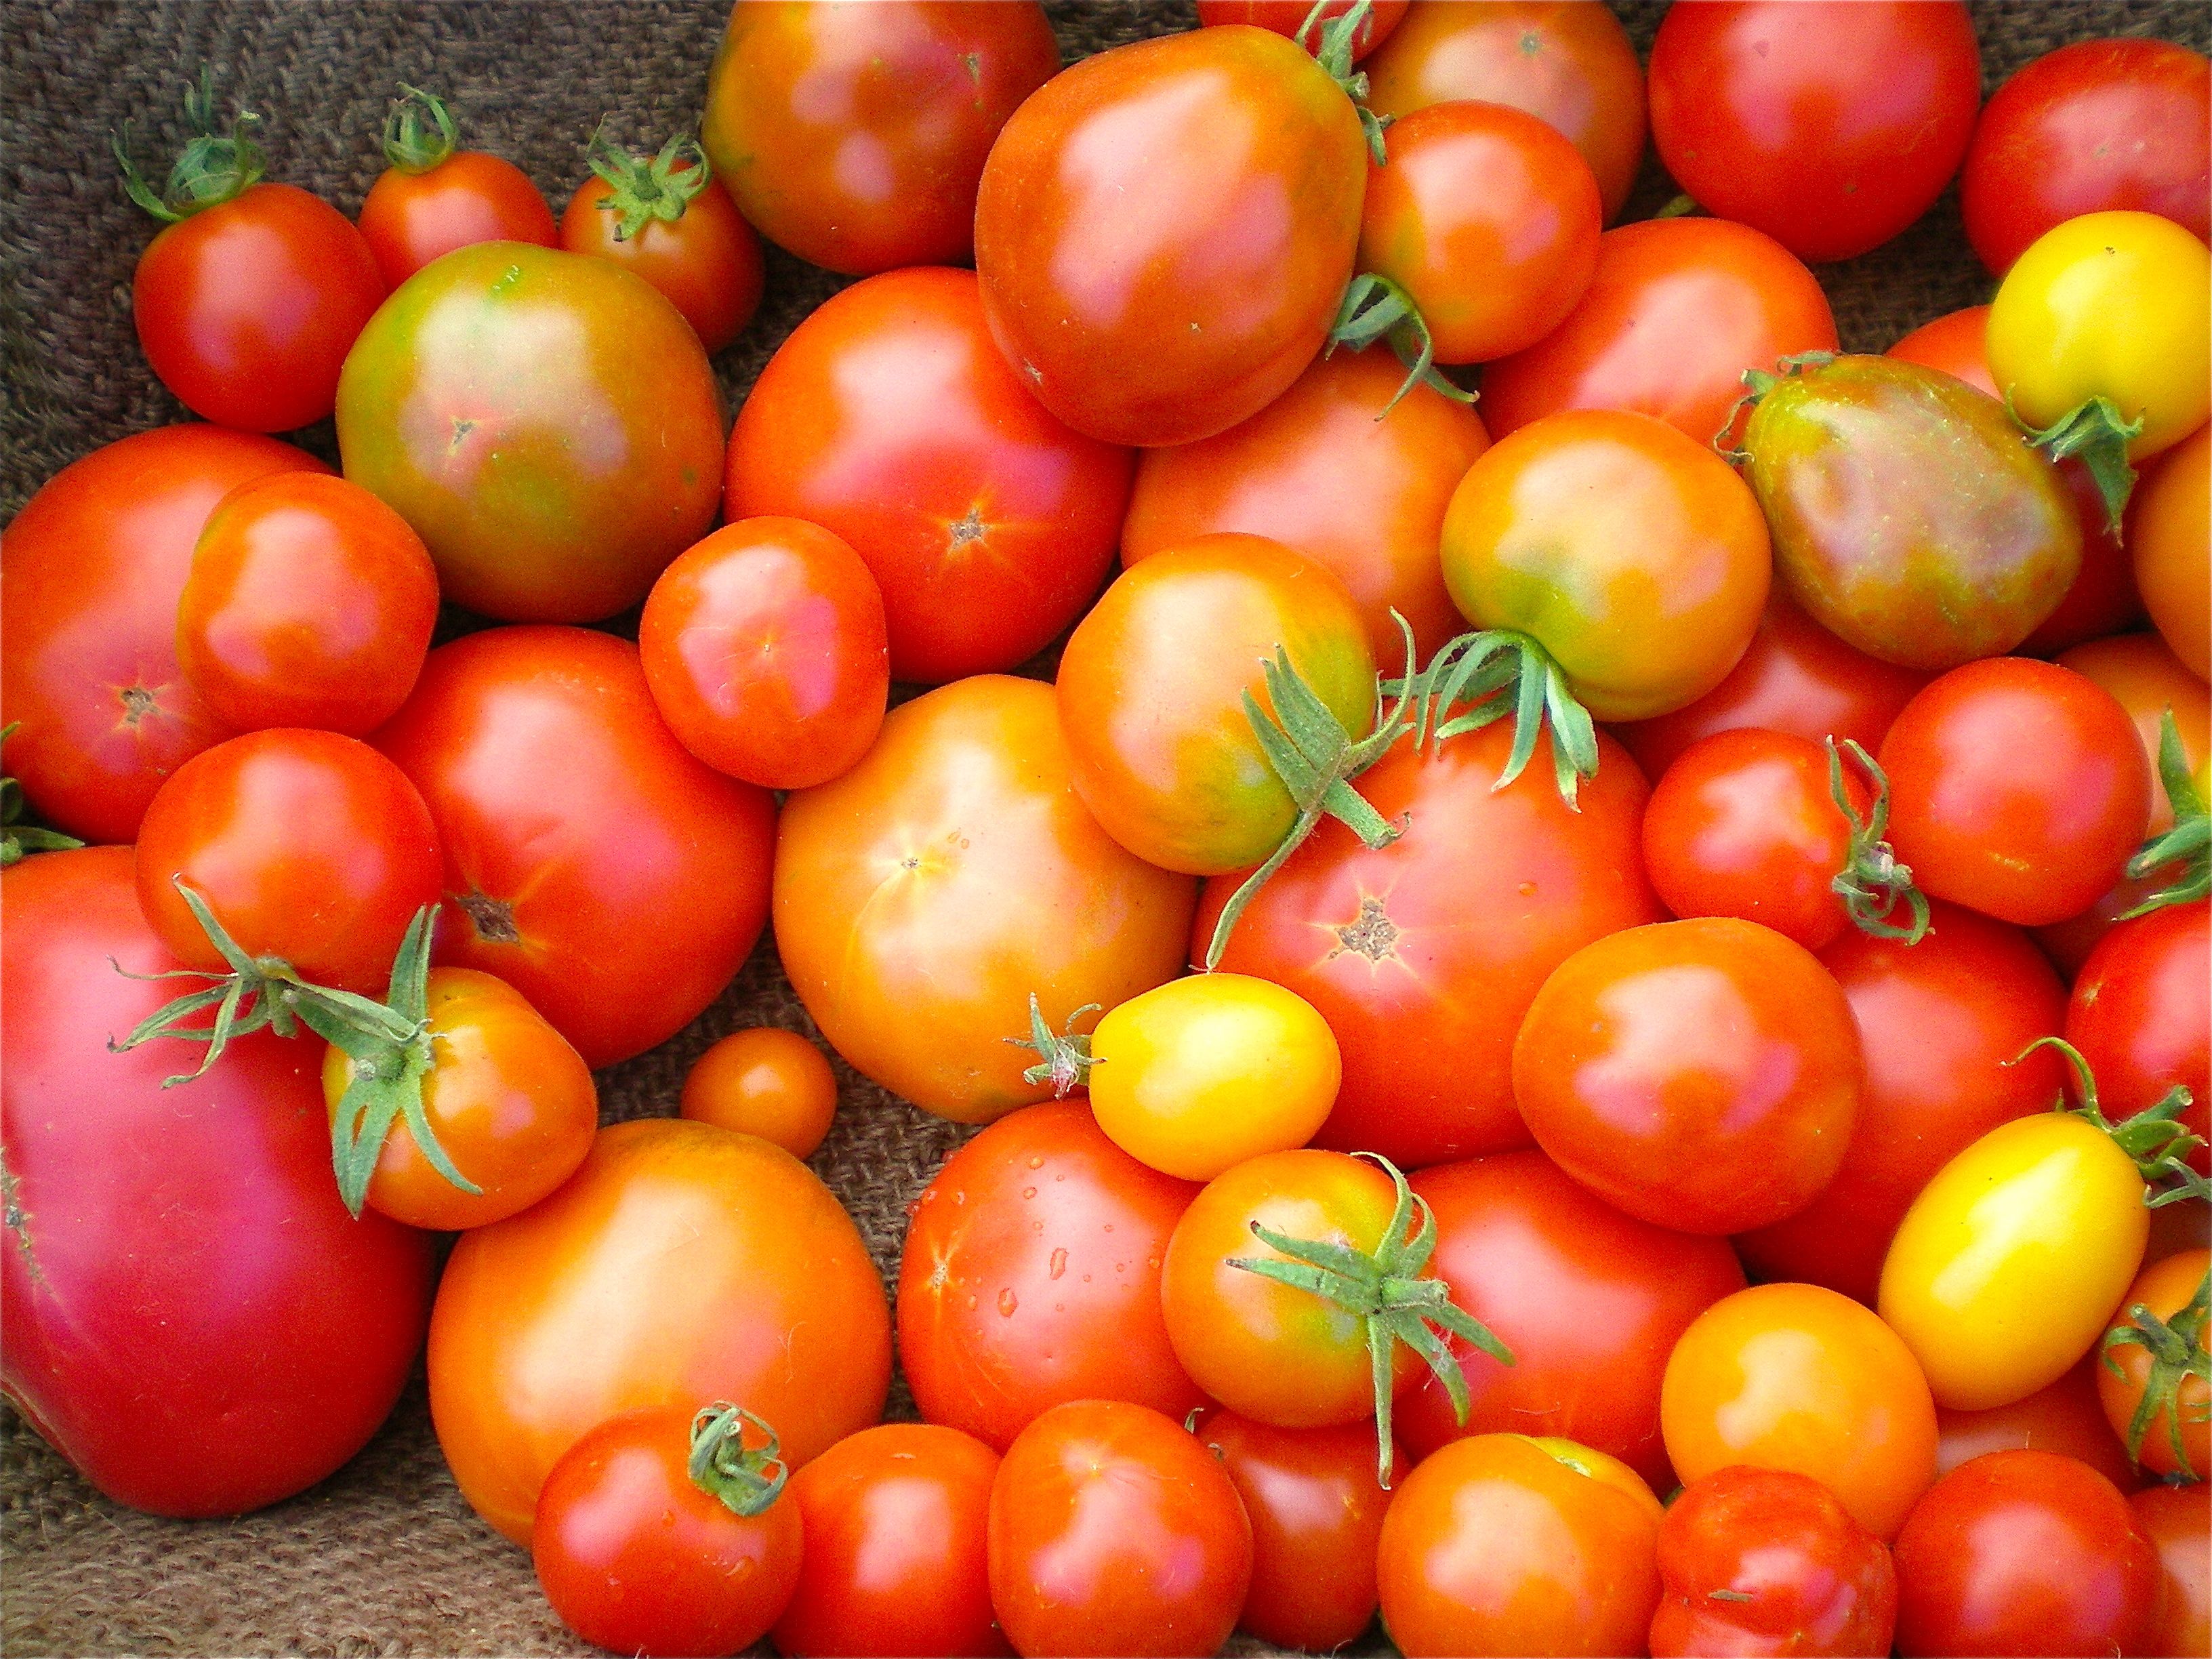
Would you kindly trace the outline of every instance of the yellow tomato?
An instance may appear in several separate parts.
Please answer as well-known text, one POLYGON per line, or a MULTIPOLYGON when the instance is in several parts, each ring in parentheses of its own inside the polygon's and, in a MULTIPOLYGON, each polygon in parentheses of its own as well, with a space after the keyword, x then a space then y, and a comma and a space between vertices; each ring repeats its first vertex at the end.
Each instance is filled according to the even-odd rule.
POLYGON ((1879 1293, 1880 1315, 1918 1358, 1938 1405, 1954 1410, 1986 1410, 2009 1404, 2055 1382, 2100 1339, 2143 1258, 2150 1224, 2137 1165, 2103 1129, 2078 1115, 2053 1112, 2003 1123, 1968 1146, 1942 1169, 1916 1200, 1893 1239, 1884 1263, 1879 1293))
POLYGON ((2126 419, 2145 422, 2127 452, 2136 462, 2167 448, 2203 424, 2212 409, 2212 251, 2187 230, 2155 214, 2108 210, 2081 216, 2056 226, 2032 244, 2007 274, 1995 298, 1988 323, 1987 353, 1991 376, 2029 427, 2046 428, 2095 396, 2109 398, 2126 419))

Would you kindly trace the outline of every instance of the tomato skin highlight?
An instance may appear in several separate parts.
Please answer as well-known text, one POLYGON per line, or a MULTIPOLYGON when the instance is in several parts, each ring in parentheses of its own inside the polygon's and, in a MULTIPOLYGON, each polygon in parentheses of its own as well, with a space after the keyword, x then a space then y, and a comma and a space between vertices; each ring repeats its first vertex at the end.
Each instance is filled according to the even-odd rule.
POLYGON ((357 227, 368 242, 387 287, 395 289, 422 268, 456 248, 489 241, 521 241, 550 248, 559 246, 556 219, 528 174, 503 157, 481 151, 455 150, 433 167, 416 173, 389 167, 373 184, 358 215, 357 227))
POLYGON ((710 178, 684 204, 684 213, 672 222, 653 217, 626 239, 617 236, 621 219, 610 208, 614 188, 595 175, 579 186, 562 216, 558 246, 569 252, 609 260, 641 277, 665 296, 690 326, 710 357, 737 339, 758 307, 766 278, 759 238, 740 215, 720 182, 710 178))

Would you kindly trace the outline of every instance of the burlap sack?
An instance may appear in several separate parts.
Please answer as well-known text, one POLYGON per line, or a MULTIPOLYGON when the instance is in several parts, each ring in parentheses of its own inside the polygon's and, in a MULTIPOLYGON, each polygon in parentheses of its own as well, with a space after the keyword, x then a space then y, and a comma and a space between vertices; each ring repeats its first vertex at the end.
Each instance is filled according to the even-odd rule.
MULTIPOLYGON (((130 276, 152 227, 123 197, 107 149, 110 131, 131 118, 145 156, 178 140, 179 82, 204 61, 216 66, 219 93, 262 112, 271 176, 307 186, 353 211, 382 165, 374 138, 397 79, 441 89, 465 124, 465 142, 511 156, 532 174, 558 212, 583 176, 582 142, 603 113, 619 138, 645 149, 696 118, 725 0, 5 0, 0 19, 0 351, 6 377, 0 515, 11 515, 48 476, 96 446, 185 415, 143 363, 131 325, 130 276)), ((526 1555, 478 1522, 457 1494, 432 1437, 419 1377, 385 1429, 347 1469, 306 1495, 240 1521, 177 1524, 120 1510, 94 1492, 10 1411, 0 1414, 0 1635, 9 1653, 467 1654, 585 1652, 544 1607, 526 1555)), ((895 1275, 906 1206, 963 1133, 862 1081, 842 1066, 839 1120, 813 1164, 856 1218, 889 1283, 895 1275)), ((1847 349, 1881 349, 1911 326, 1989 295, 1948 196, 1918 226, 1867 258, 1822 271, 1847 349)), ((2136 33, 2212 45, 2212 7, 2194 0, 1974 0, 1987 87, 2057 45, 2098 34, 2136 33)), ((738 981, 692 1027, 659 1049, 600 1075, 606 1118, 672 1113, 684 1071, 709 1042, 737 1026, 769 1022, 811 1030, 765 937, 738 981)), ((772 250, 761 314, 716 365, 734 407, 776 343, 842 281, 772 250)), ((1051 0, 1065 58, 1194 23, 1188 0, 1051 0)), ((1620 0, 1631 35, 1646 51, 1662 8, 1656 0, 1620 0)), ((1645 216, 1673 191, 1650 161, 1627 216, 1645 216)), ((335 460, 328 422, 303 441, 335 460)))

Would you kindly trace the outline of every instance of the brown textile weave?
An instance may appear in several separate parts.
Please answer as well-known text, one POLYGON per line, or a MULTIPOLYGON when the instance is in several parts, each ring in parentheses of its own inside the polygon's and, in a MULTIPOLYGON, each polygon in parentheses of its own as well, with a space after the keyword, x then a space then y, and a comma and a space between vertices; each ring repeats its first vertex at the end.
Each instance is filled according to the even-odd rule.
MULTIPOLYGON (((559 211, 585 173, 580 147, 603 113, 617 137, 645 149, 695 119, 725 7, 716 0, 8 0, 0 4, 0 515, 10 515, 48 476, 99 445, 185 415, 143 363, 131 325, 131 271, 153 228, 124 198, 107 148, 110 131, 132 119, 141 158, 166 157, 180 135, 179 82, 204 61, 216 66, 218 94, 261 111, 272 177, 309 186, 352 212, 381 166, 375 137, 395 80, 438 88, 453 104, 467 143, 522 164, 559 211)), ((0 1414, 0 1641, 9 1654, 478 1654, 585 1652, 554 1620, 537 1590, 526 1556, 475 1519, 453 1486, 432 1437, 419 1376, 387 1425, 348 1468, 304 1496, 239 1521, 178 1524, 122 1510, 92 1492, 9 1411, 0 1414)), ((814 1166, 854 1214, 888 1281, 895 1275, 906 1206, 963 1133, 858 1079, 841 1064, 842 1110, 814 1166)), ((1822 271, 1847 349, 1879 349, 1916 325, 1989 295, 1948 195, 1920 225, 1863 259, 1822 271)), ((2098 34, 2136 33, 2212 45, 2212 7, 2196 0, 1975 0, 1987 87, 2057 45, 2098 34)), ((811 1031, 765 939, 719 1004, 669 1044, 600 1075, 608 1120, 672 1112, 684 1070, 712 1040, 740 1025, 772 1022, 811 1031)), ((716 365, 733 408, 775 344, 842 281, 772 250, 761 314, 716 365)), ((1066 58, 1194 22, 1188 0, 1053 0, 1054 21, 1066 58)), ((1625 0, 1619 9, 1643 51, 1662 9, 1654 0, 1625 0)), ((1650 161, 1628 217, 1646 216, 1673 192, 1650 161)), ((303 441, 334 460, 327 422, 303 441)))

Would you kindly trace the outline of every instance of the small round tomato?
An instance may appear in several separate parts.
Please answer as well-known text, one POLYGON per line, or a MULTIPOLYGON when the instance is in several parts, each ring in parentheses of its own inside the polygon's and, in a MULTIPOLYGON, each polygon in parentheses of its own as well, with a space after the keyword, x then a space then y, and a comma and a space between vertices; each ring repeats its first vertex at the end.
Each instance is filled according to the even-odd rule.
MULTIPOLYGON (((1265 28, 1310 46, 1319 42, 1321 30, 1351 9, 1357 0, 1328 0, 1316 20, 1314 5, 1308 0, 1198 0, 1198 15, 1202 27, 1241 23, 1265 28)), ((1405 17, 1411 0, 1372 0, 1361 21, 1352 44, 1352 61, 1359 62, 1382 44, 1405 17)))
POLYGON ((2025 659, 1997 658, 1967 664, 1939 677, 1912 698, 1884 738, 1877 757, 1892 786, 1891 843, 1923 890, 2024 927, 2056 922, 2081 912, 2117 882, 2143 837, 2150 808, 2152 772, 2128 714, 2104 688, 2064 668, 2025 659))
MULTIPOLYGON (((2076 975, 2065 1020, 2066 1038, 2081 1050, 2098 1083, 2100 1097, 2117 1121, 2154 1104, 2177 1085, 2188 1088, 2191 1098, 2179 1120, 2202 1139, 2212 1123, 2212 908, 2199 902, 2166 907, 2116 924, 2087 957, 2076 975)), ((2207 1148, 2198 1147, 2190 1156, 2200 1173, 2209 1173, 2207 1148)))
POLYGON ((1710 918, 1626 929, 1583 947, 1552 974, 1533 1003, 1514 1044, 1514 1097, 1537 1142, 1567 1173, 1627 1213, 1661 1227, 1723 1235, 1770 1224, 1805 1207, 1831 1179, 1844 1154, 1864 1079, 1859 1035, 1840 988, 1809 951, 1769 928, 1731 918, 1710 918))
POLYGON ((437 575, 421 538, 397 513, 361 487, 320 473, 285 471, 244 484, 220 501, 200 534, 179 605, 175 647, 181 672, 215 718, 236 732, 299 726, 365 737, 395 714, 412 690, 428 650, 438 613, 437 575))
POLYGON ((849 546, 832 532, 795 519, 761 518, 726 525, 678 556, 654 583, 639 621, 640 663, 660 715, 687 749, 716 769, 764 787, 793 790, 825 782, 854 765, 872 745, 882 724, 890 684, 884 606, 875 577, 849 546))
POLYGON ((787 1475, 772 1430, 731 1406, 709 1407, 695 1413, 678 1406, 630 1411, 611 1418, 581 1437, 548 1473, 532 1532, 532 1563, 549 1602, 568 1628, 600 1648, 656 1659, 735 1654, 756 1644, 781 1615, 799 1577, 803 1537, 798 1506, 783 1495, 787 1475), (765 1436, 765 1445, 744 1444, 748 1429, 765 1436))
POLYGON ((1409 1659, 1434 1656, 1605 1655, 1641 1652, 1661 1589, 1654 1546, 1663 1511, 1648 1487, 1624 1465, 1571 1442, 1492 1433, 1455 1442, 1424 1460, 1401 1484, 1384 1520, 1376 1554, 1381 1611, 1393 1644, 1409 1659))
POLYGON ((513 162, 490 153, 456 149, 458 131, 442 99, 404 83, 386 120, 382 147, 388 166, 372 185, 356 220, 387 285, 394 289, 422 267, 458 247, 494 240, 527 242, 550 248, 558 245, 555 219, 533 181, 513 162))
POLYGON ((2143 1483, 2106 1417, 2099 1397, 2098 1355, 2093 1352, 2048 1386, 2006 1406, 1973 1413, 1939 1407, 1938 1474, 1946 1474, 1972 1459, 1998 1450, 2029 1449, 2073 1457, 2095 1469, 2125 1493, 2143 1483))
MULTIPOLYGON (((2186 668, 2154 632, 2099 638, 2061 653, 2058 664, 2094 680, 2112 694, 2132 718, 2148 762, 2156 773, 2164 718, 2171 711, 2183 750, 2185 766, 2202 791, 2212 795, 2212 688, 2186 668)), ((2155 839, 2173 827, 2172 806, 2162 787, 2154 790, 2147 834, 2155 839)))
POLYGON ((2164 1588, 2158 1617, 2144 1653, 2166 1659, 2189 1659, 2212 1648, 2212 1486, 2201 1482, 2182 1486, 2155 1486, 2133 1495, 2128 1502, 2136 1528, 2152 1546, 2159 1558, 2164 1588))
POLYGON ((1804 1284, 1755 1285, 1717 1303, 1690 1326, 1668 1358, 1662 1395, 1662 1419, 1668 1455, 1681 1479, 1692 1483, 1732 1464, 1780 1469, 1810 1476, 1831 1490, 1858 1523, 1884 1540, 1893 1538, 1934 1477, 1938 1433, 1934 1401, 1913 1354, 1872 1311, 1835 1292, 1804 1284))
POLYGON ((1359 251, 1361 268, 1396 283, 1415 304, 1439 362, 1458 364, 1486 362, 1523 349, 1551 333, 1579 301, 1595 269, 1603 216, 1596 181, 1574 145, 1539 117, 1501 104, 1455 100, 1427 106, 1394 122, 1386 134, 1387 161, 1373 169, 1364 204, 1359 251))
POLYGON ((785 1494, 803 1522, 804 1550, 796 1588, 772 1635, 778 1652, 816 1659, 987 1659, 1009 1650, 994 1620, 987 1575, 988 1512, 1000 1455, 975 1437, 943 1426, 889 1422, 847 1437, 797 1473, 785 1494))
POLYGON ((1690 1484, 1671 1504, 1657 1533, 1656 1559, 1664 1589, 1650 1631, 1650 1652, 1657 1659, 1705 1654, 1887 1656, 1897 1612, 1897 1576, 1887 1547, 1852 1517, 1823 1485, 1802 1474, 1776 1469, 1735 1467, 1720 1469, 1690 1484))
POLYGON ((734 1031, 709 1047, 684 1076, 679 1115, 768 1139, 801 1159, 810 1157, 825 1138, 836 1109, 838 1091, 835 1074, 821 1049, 798 1032, 765 1025, 734 1031))
POLYGON ((2212 573, 2207 573, 2212 531, 2208 531, 2208 496, 2212 496, 2212 428, 2206 428, 2176 446, 2145 478, 2131 501, 2124 538, 2132 552, 2135 579, 2153 623, 2177 657, 2201 679, 2212 678, 2212 573))
POLYGON ((2145 1269, 2123 1297, 2117 1321, 2102 1342, 2096 1385, 2106 1420, 2142 1469, 2161 1476, 2200 1481, 2212 1473, 2212 1362, 2207 1359, 2207 1291, 2212 1251, 2199 1248, 2166 1257, 2145 1269))
POLYGON ((2157 1617, 2160 1573, 2157 1554, 2135 1525, 2127 1502, 2101 1474, 2071 1458, 2025 1449, 1996 1452, 1963 1464, 1929 1489, 1896 1540, 1895 1561, 1899 1586, 1897 1646, 1906 1659, 1931 1656, 2143 1653, 2157 1617))
POLYGON ((1028 1425, 1007 1449, 993 1486, 989 1505, 988 1560, 992 1605, 1015 1650, 1025 1656, 1213 1656, 1227 1638, 1244 1604, 1253 1565, 1253 1530, 1223 1462, 1175 1421, 1144 1407, 1113 1401, 1079 1401, 1056 1407, 1028 1425))

